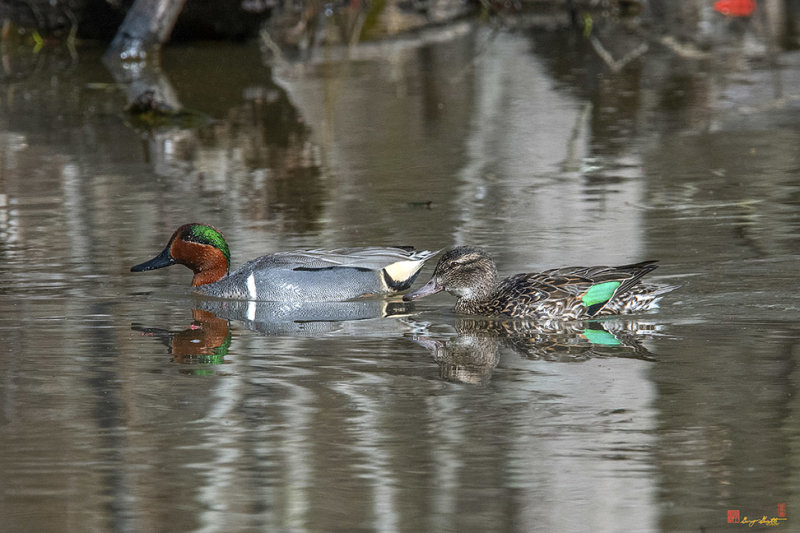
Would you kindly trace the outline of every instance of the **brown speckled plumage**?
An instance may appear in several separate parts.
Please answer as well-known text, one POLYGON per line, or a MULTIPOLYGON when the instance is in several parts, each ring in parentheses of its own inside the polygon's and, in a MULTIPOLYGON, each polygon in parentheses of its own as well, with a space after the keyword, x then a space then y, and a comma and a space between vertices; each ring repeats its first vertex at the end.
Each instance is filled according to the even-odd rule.
POLYGON ((404 298, 413 299, 444 290, 458 297, 455 308, 458 313, 482 315, 501 315, 513 317, 526 317, 539 320, 592 318, 600 316, 630 313, 654 308, 661 297, 676 287, 642 283, 641 278, 656 268, 655 261, 650 261, 615 267, 602 266, 557 268, 538 273, 518 274, 498 281, 494 261, 481 249, 463 246, 452 249, 442 256, 429 283, 404 298), (608 282, 619 282, 618 286, 607 300, 589 306, 582 299, 590 288, 608 282))

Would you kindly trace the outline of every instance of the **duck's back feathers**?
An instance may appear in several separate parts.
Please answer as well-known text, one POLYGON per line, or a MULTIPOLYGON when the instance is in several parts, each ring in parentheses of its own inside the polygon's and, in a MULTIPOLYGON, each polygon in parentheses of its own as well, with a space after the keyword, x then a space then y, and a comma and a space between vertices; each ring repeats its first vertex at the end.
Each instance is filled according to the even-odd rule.
POLYGON ((404 261, 423 262, 439 252, 417 251, 409 248, 393 247, 365 247, 363 248, 342 248, 325 250, 319 249, 278 252, 263 258, 269 258, 277 265, 287 266, 296 269, 318 269, 334 267, 346 267, 363 268, 371 270, 380 270, 397 262, 404 261))
POLYGON ((657 268, 657 261, 646 261, 638 263, 616 266, 564 267, 549 270, 537 275, 541 282, 564 292, 573 297, 577 297, 586 308, 586 315, 590 317, 597 315, 608 305, 616 299, 624 299, 640 282, 641 278, 657 268))
POLYGON ((257 258, 246 263, 227 277, 212 285, 201 288, 201 292, 224 298, 274 301, 343 301, 371 295, 390 294, 407 289, 411 285, 427 259, 438 253, 400 248, 368 247, 364 248, 345 248, 326 250, 306 250, 279 252, 257 258))

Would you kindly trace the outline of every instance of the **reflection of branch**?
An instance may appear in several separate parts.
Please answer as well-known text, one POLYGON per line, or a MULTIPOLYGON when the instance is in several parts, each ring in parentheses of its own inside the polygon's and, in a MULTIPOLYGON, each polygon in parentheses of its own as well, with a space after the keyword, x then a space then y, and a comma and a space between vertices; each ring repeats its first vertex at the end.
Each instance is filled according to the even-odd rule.
POLYGON ((677 41, 674 36, 666 35, 657 40, 658 42, 682 58, 695 59, 704 59, 710 57, 709 53, 699 50, 696 46, 688 44, 684 44, 677 41))
POLYGON ((282 52, 279 46, 271 37, 269 33, 265 27, 259 34, 260 39, 264 45, 272 54, 276 62, 284 65, 288 63, 283 56, 282 52))
POLYGON ((125 88, 128 103, 132 104, 149 91, 152 91, 153 100, 167 106, 173 110, 178 111, 182 108, 178 95, 156 61, 134 61, 120 62, 115 55, 106 54, 103 59, 104 64, 116 82, 125 88))
POLYGON ((592 34, 590 41, 595 51, 598 55, 608 66, 613 72, 620 72, 628 63, 641 56, 648 51, 649 47, 647 43, 642 43, 636 48, 629 52, 619 60, 615 60, 612 55, 608 52, 599 40, 592 34))
POLYGON ((76 46, 76 39, 78 28, 78 21, 72 10, 65 6, 64 11, 65 16, 69 19, 71 26, 66 41, 67 48, 73 61, 77 61, 78 57, 76 46))
POLYGON ((37 27, 43 30, 46 26, 45 20, 41 12, 32 0, 22 0, 22 3, 26 5, 30 9, 34 19, 36 20, 37 27))
POLYGON ((461 68, 457 74, 451 76, 449 80, 451 84, 462 84, 466 78, 466 76, 474 72, 475 68, 478 63, 486 53, 489 47, 500 34, 499 26, 492 26, 487 37, 483 43, 479 43, 475 52, 472 57, 465 66, 461 68))
POLYGON ((571 131, 566 147, 566 153, 564 158, 560 165, 561 169, 566 172, 579 169, 582 159, 579 153, 584 147, 578 146, 578 142, 581 138, 584 131, 584 125, 589 123, 589 116, 592 110, 592 104, 587 102, 583 107, 582 111, 576 116, 575 123, 571 131))
POLYGON ((652 42, 660 44, 668 49, 680 57, 690 59, 705 59, 711 57, 710 53, 702 51, 694 43, 684 43, 680 42, 672 35, 655 36, 646 32, 641 27, 633 27, 632 29, 637 36, 652 42))
POLYGON ((366 14, 366 10, 362 7, 356 15, 356 19, 351 30, 351 34, 348 41, 348 45, 351 47, 357 45, 360 39, 362 29, 366 21, 367 16, 366 14))

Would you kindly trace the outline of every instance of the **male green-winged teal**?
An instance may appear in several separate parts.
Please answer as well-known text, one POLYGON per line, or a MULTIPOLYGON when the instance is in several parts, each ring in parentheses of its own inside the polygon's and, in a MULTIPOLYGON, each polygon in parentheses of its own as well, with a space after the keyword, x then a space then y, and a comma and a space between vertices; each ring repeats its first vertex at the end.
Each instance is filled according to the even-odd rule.
POLYGON ((407 248, 382 247, 346 248, 327 250, 305 250, 282 252, 261 256, 246 263, 230 273, 230 253, 228 245, 220 231, 210 225, 193 223, 180 226, 172 236, 163 251, 153 259, 131 267, 132 272, 146 271, 182 263, 194 272, 192 283, 197 292, 210 296, 229 299, 279 301, 342 301, 369 295, 394 294, 409 289, 426 260, 439 252, 417 251, 407 248))
POLYGON ((445 290, 458 298, 455 307, 456 312, 481 315, 501 315, 513 317, 527 317, 544 320, 555 319, 579 319, 641 311, 655 308, 662 296, 677 287, 665 285, 646 284, 641 281, 642 277, 656 268, 655 260, 615 267, 602 266, 557 268, 538 273, 517 274, 499 281, 494 260, 482 250, 465 245, 448 251, 440 258, 431 280, 421 288, 404 296, 404 300, 409 301, 445 290))

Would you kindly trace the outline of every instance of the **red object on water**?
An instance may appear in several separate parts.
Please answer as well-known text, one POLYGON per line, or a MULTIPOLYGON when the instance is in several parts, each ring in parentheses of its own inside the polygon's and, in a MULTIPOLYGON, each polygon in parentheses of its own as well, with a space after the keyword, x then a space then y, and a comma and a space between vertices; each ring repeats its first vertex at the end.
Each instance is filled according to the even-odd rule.
POLYGON ((717 0, 713 5, 714 10, 724 15, 734 17, 746 17, 751 15, 754 11, 756 7, 755 0, 717 0))

